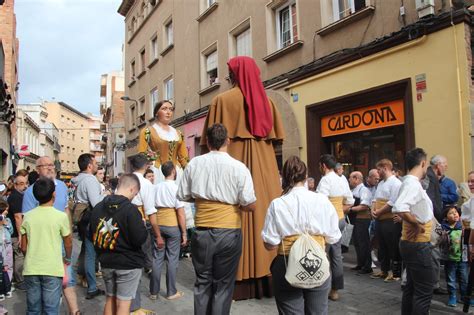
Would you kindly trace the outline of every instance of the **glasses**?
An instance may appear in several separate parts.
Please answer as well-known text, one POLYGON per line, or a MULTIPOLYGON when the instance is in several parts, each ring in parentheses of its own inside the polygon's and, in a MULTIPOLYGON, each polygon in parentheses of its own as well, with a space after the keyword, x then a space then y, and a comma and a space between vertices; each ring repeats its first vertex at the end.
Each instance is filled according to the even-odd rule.
POLYGON ((38 165, 37 167, 52 168, 56 167, 55 166, 54 164, 45 164, 43 165, 38 165))

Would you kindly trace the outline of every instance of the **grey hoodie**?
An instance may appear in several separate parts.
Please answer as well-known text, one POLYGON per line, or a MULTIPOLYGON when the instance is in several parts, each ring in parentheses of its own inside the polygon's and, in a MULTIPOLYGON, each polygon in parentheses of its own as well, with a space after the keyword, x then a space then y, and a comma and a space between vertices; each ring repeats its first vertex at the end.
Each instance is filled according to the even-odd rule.
POLYGON ((77 187, 75 193, 75 200, 80 203, 90 203, 92 207, 95 207, 99 202, 103 200, 104 196, 105 195, 101 195, 101 187, 99 182, 95 176, 91 174, 83 173, 79 173, 79 175, 72 179, 73 184, 77 187))

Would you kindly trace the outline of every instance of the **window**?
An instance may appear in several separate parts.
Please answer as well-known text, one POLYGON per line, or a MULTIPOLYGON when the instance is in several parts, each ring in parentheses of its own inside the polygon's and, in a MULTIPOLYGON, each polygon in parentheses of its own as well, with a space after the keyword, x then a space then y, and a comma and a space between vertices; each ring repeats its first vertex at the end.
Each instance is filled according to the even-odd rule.
POLYGON ((173 44, 173 23, 174 22, 170 21, 165 26, 166 41, 166 45, 169 46, 173 44))
POLYGON ((140 71, 141 73, 145 71, 146 63, 145 65, 146 60, 145 55, 145 48, 143 48, 140 52, 140 71))
POLYGON ((152 61, 158 59, 158 45, 157 36, 155 35, 150 41, 150 61, 152 61))
POLYGON ((130 79, 131 81, 135 81, 136 77, 136 65, 135 60, 132 60, 130 64, 130 79))
POLYGON ((213 0, 206 0, 207 4, 207 7, 209 7, 217 1, 213 0))
POLYGON ((332 2, 334 22, 346 17, 366 7, 367 6, 366 1, 367 0, 332 0, 332 2))
POLYGON ((239 56, 251 56, 252 54, 251 41, 251 35, 250 28, 249 28, 244 31, 236 36, 236 55, 239 56))
POLYGON ((136 110, 134 105, 133 104, 130 108, 130 129, 134 129, 136 126, 136 110))
POLYGON ((172 77, 168 79, 167 79, 164 84, 165 99, 169 100, 173 100, 174 96, 174 81, 172 77))
POLYGON ((206 56, 206 66, 207 82, 209 86, 212 85, 218 81, 218 58, 217 49, 206 56))
POLYGON ((277 38, 278 50, 286 47, 294 42, 298 39, 297 26, 296 3, 292 3, 288 5, 281 8, 276 11, 277 33, 277 38))
POLYGON ((153 115, 153 111, 156 103, 157 103, 159 99, 158 90, 156 86, 155 88, 150 91, 150 105, 151 109, 150 114, 151 112, 150 117, 153 115))

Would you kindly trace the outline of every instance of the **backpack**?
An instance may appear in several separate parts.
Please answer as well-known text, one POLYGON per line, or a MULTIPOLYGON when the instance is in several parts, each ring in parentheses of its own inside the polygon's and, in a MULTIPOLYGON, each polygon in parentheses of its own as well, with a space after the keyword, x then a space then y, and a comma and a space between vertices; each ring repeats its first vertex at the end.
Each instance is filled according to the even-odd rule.
MULTIPOLYGON (((330 276, 330 265, 325 251, 319 243, 315 241, 309 233, 305 230, 292 245, 288 256, 288 260, 287 264, 285 256, 286 270, 285 277, 290 285, 297 288, 308 289, 315 288, 323 285, 330 276)), ((287 206, 290 213, 293 215, 287 203, 282 199, 287 206)))

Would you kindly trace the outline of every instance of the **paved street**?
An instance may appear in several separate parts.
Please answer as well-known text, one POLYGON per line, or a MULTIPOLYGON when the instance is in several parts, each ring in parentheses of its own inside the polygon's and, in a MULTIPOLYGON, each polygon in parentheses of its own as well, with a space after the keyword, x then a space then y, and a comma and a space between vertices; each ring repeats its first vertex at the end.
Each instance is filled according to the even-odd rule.
MULTIPOLYGON (((346 289, 342 292, 342 299, 338 302, 329 302, 329 314, 400 314, 401 292, 399 283, 393 283, 387 284, 380 280, 371 279, 367 276, 358 276, 348 268, 353 267, 354 251, 353 249, 345 255, 345 281, 346 289)), ((186 258, 180 261, 178 276, 178 289, 185 293, 185 297, 176 301, 168 301, 163 297, 156 301, 148 299, 148 280, 144 275, 141 285, 142 306, 147 309, 155 310, 159 315, 168 314, 193 314, 192 288, 194 279, 194 273, 191 260, 186 258)), ((278 313, 273 299, 235 301, 232 306, 232 314, 257 314, 261 315, 278 313)), ((83 314, 101 314, 105 299, 104 296, 93 300, 85 300, 85 289, 78 287, 78 297, 83 314)), ((25 293, 16 291, 12 298, 0 303, 8 309, 10 314, 25 314, 26 300, 25 293)), ((464 314, 460 305, 455 309, 445 306, 446 296, 435 296, 431 308, 431 314, 464 314)), ((64 307, 61 314, 66 314, 64 307)), ((75 248, 80 248, 76 242, 75 248)), ((444 279, 441 284, 445 285, 444 279)), ((165 282, 163 277, 162 285, 165 282)))

